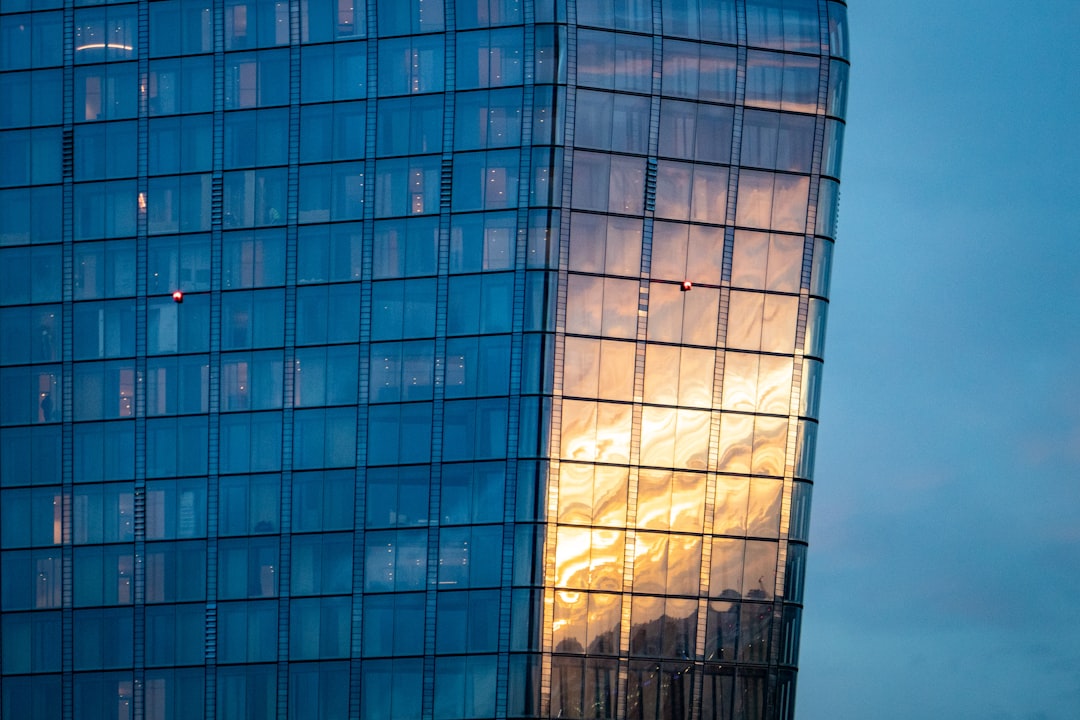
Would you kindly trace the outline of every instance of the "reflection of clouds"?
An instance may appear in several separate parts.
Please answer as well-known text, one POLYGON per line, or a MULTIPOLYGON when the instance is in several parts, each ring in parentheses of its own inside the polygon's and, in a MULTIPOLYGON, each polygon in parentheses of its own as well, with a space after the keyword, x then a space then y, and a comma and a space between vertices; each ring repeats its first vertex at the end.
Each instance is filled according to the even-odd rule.
POLYGON ((560 470, 558 519, 560 523, 585 524, 621 527, 625 526, 627 496, 628 468, 624 467, 596 466, 573 463, 564 463, 560 470))
POLYGON ((660 533, 638 532, 635 539, 634 558, 634 592, 662 594, 666 589, 667 565, 667 551, 668 535, 660 533))
POLYGON ((789 414, 793 367, 793 359, 788 357, 767 356, 738 352, 727 352, 725 360, 722 408, 729 410, 785 415, 789 414))
POLYGON ((698 591, 701 556, 701 540, 700 536, 647 532, 639 532, 635 537, 634 592, 663 594, 696 595, 698 591))
POLYGON ((678 404, 679 376, 679 361, 680 355, 678 347, 650 343, 646 348, 645 372, 644 381, 644 398, 645 402, 669 405, 678 404))
POLYGON ((714 373, 715 351, 696 348, 682 348, 680 354, 679 377, 679 405, 708 408, 712 406, 712 392, 714 373))
POLYGON ((619 647, 618 628, 621 622, 622 608, 622 594, 573 592, 561 590, 554 595, 553 632, 553 647, 560 652, 614 653, 619 647))
POLYGON ((722 409, 726 410, 751 412, 755 409, 757 392, 757 377, 759 356, 751 353, 729 352, 725 354, 722 399, 722 409))
POLYGON ((587 644, 586 632, 587 628, 587 595, 579 592, 557 591, 555 595, 554 609, 552 627, 552 639, 554 650, 562 652, 582 652, 587 644))
POLYGON ((567 332, 586 335, 598 335, 631 339, 636 336, 639 281, 570 274, 567 284, 567 306, 572 309, 567 313, 566 326, 567 332))
POLYGON ((748 498, 749 480, 741 477, 718 476, 716 480, 716 490, 714 503, 713 532, 717 534, 734 535, 741 535, 745 532, 748 498))
POLYGON ((710 574, 710 586, 709 593, 710 597, 741 597, 742 591, 744 540, 721 538, 713 538, 712 543, 710 574))
POLYGON ((759 350, 761 345, 761 321, 764 303, 765 295, 761 293, 756 293, 732 291, 729 298, 728 320, 725 343, 727 347, 748 350, 759 350))
POLYGON ((725 222, 728 178, 728 169, 724 167, 718 167, 698 165, 694 170, 693 188, 691 202, 691 220, 698 222, 704 222, 720 224, 725 222))
POLYGON ((740 171, 736 215, 737 225, 797 233, 805 231, 809 188, 809 177, 752 170, 740 171))
POLYGON ((641 464, 662 467, 675 467, 704 470, 707 464, 708 452, 710 413, 705 411, 645 406, 642 411, 641 430, 641 464))
POLYGON ((717 471, 749 474, 751 466, 751 446, 753 435, 753 415, 723 414, 721 420, 719 443, 719 458, 717 471))
POLYGON ((603 304, 603 278, 591 276, 571 274, 567 280, 567 307, 573 310, 566 315, 567 332, 588 335, 600 335, 603 304))
POLYGON ((696 595, 699 589, 701 557, 701 537, 694 535, 672 535, 669 540, 668 547, 668 572, 666 593, 670 594, 689 595, 696 595))
POLYGON ((724 413, 721 419, 718 471, 728 473, 782 476, 785 465, 787 441, 788 418, 781 418, 724 413))
POLYGON ((669 529, 670 508, 671 504, 670 481, 670 473, 665 471, 648 470, 642 469, 639 473, 637 491, 636 526, 642 529, 665 530, 669 529))
POLYGON ((776 230, 791 232, 800 232, 805 230, 807 216, 809 177, 777 174, 775 179, 771 223, 771 227, 776 230))
POLYGON ((565 395, 585 397, 596 397, 598 381, 600 374, 600 341, 592 338, 583 338, 568 336, 565 341, 565 349, 563 367, 563 391, 565 395))
POLYGON ((747 535, 762 537, 777 537, 779 530, 783 481, 761 478, 755 478, 750 481, 749 501, 747 507, 747 535))
POLYGON ((655 217, 677 220, 688 220, 690 216, 691 198, 691 190, 693 182, 693 164, 660 160, 658 164, 657 175, 657 187, 655 203, 655 217))
POLYGON ((706 469, 708 462, 709 439, 711 414, 707 411, 699 411, 680 408, 677 412, 677 418, 674 467, 702 470, 706 469))
POLYGON ((570 527, 558 527, 557 534, 555 560, 555 581, 557 587, 603 590, 617 592, 622 590, 622 574, 624 535, 623 531, 570 527))
POLYGON ((629 459, 632 406, 609 403, 596 403, 584 401, 563 400, 561 454, 564 459, 605 462, 625 464, 629 459))
POLYGON ((648 338, 650 342, 668 342, 701 345, 710 347, 715 346, 719 305, 719 290, 714 288, 696 287, 690 292, 683 292, 679 285, 668 283, 651 283, 650 290, 648 328, 648 338))
POLYGON ((788 422, 787 418, 762 417, 758 415, 755 422, 753 448, 752 470, 753 474, 780 476, 784 475, 788 422))
POLYGON ((599 397, 606 399, 629 401, 633 399, 634 380, 636 357, 636 347, 634 343, 609 340, 601 340, 600 348, 599 397))
POLYGON ((593 479, 592 466, 569 463, 565 463, 560 467, 558 491, 558 522, 572 524, 590 524, 592 520, 593 490, 593 479))
POLYGON ((626 525, 628 480, 629 469, 625 467, 619 467, 597 466, 594 477, 593 514, 593 524, 600 525, 622 527, 626 525))
POLYGON ((793 352, 798 312, 799 299, 795 296, 736 291, 730 293, 726 346, 735 349, 781 353, 793 352))
POLYGON ((790 397, 793 374, 793 358, 770 356, 761 356, 759 368, 759 373, 757 393, 757 412, 770 414, 787 415, 790 410, 790 397))
POLYGON ((715 352, 707 349, 651 344, 646 347, 646 358, 644 384, 644 401, 650 403, 711 408, 715 352))
POLYGON ((592 534, 592 555, 590 569, 590 588, 612 592, 622 591, 623 582, 622 574, 623 570, 625 532, 613 530, 593 529, 592 534))
POLYGON ((588 588, 591 531, 587 528, 558 527, 555 560, 555 582, 557 587, 567 587, 588 588))
POLYGON ((673 462, 675 443, 676 419, 676 410, 672 408, 656 407, 647 406, 642 409, 641 424, 641 441, 640 462, 644 465, 663 467, 673 467, 673 462))
POLYGON ((671 509, 671 515, 670 526, 673 531, 702 533, 704 522, 704 504, 702 500, 706 494, 705 490, 707 480, 705 475, 693 473, 675 473, 672 478, 671 509))
POLYGON ((662 530, 672 530, 680 532, 702 532, 704 518, 704 506, 701 500, 705 495, 705 475, 694 473, 677 473, 642 469, 639 474, 637 493, 638 499, 636 519, 636 526, 641 529, 662 530))
POLYGON ((731 257, 731 286, 776 291, 780 293, 798 293, 802 270, 802 236, 736 230, 731 257))

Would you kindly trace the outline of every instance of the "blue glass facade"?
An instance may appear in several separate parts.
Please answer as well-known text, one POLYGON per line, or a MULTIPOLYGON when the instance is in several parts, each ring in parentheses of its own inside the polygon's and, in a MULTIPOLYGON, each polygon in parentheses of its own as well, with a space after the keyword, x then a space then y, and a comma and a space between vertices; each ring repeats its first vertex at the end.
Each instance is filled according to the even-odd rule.
POLYGON ((751 720, 792 717, 830 259, 833 246, 848 64, 845 4, 836 0, 398 0, 0 0, 0 719, 129 720, 579 718, 751 720))

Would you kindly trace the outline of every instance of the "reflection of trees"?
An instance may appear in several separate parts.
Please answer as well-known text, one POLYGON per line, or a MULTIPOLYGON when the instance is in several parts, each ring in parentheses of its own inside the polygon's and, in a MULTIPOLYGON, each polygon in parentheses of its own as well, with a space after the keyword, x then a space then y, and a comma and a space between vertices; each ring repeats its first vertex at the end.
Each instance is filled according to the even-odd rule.
POLYGON ((706 660, 726 662, 753 663, 767 663, 769 642, 772 624, 772 606, 764 603, 714 602, 710 603, 708 611, 705 656, 706 660))
POLYGON ((697 611, 683 618, 671 617, 666 614, 649 622, 635 624, 631 627, 630 642, 630 656, 689 659, 693 657, 696 635, 697 611))
POLYGON ((614 717, 616 691, 618 682, 618 665, 616 659, 555 656, 552 663, 551 717, 564 718, 610 718, 614 717))
MULTIPOLYGON (((683 616, 665 613, 648 621, 634 623, 630 628, 626 704, 626 720, 689 720, 694 683, 702 682, 702 720, 758 719, 764 717, 766 688, 765 669, 751 666, 767 663, 773 616, 772 603, 749 601, 767 599, 761 590, 748 591, 744 600, 732 591, 735 600, 711 600, 708 610, 704 668, 693 671, 698 617, 697 610, 683 616)), ((604 632, 590 635, 587 645, 585 628, 578 628, 556 646, 552 665, 551 718, 612 718, 614 714, 619 660, 614 657, 596 657, 618 655, 621 624, 617 623, 604 632)), ((655 598, 670 602, 676 598, 655 598)))
POLYGON ((688 662, 651 662, 631 661, 628 674, 626 718, 630 720, 684 720, 689 718, 693 692, 694 673, 692 665, 688 662))
POLYGON ((738 668, 714 666, 706 666, 702 680, 703 687, 701 720, 760 720, 765 717, 765 693, 766 679, 762 671, 753 670, 748 672, 738 668))

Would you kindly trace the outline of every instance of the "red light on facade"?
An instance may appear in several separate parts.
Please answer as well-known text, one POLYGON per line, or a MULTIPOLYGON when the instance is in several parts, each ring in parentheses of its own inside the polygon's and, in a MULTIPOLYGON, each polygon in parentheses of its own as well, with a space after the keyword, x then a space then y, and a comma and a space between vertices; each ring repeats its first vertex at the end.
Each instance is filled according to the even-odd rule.
POLYGON ((184 296, 182 291, 178 290, 172 293, 172 297, 175 303, 182 303, 184 296))
POLYGON ((693 286, 692 282, 688 280, 684 280, 680 287, 681 291, 686 292, 691 290, 693 286))

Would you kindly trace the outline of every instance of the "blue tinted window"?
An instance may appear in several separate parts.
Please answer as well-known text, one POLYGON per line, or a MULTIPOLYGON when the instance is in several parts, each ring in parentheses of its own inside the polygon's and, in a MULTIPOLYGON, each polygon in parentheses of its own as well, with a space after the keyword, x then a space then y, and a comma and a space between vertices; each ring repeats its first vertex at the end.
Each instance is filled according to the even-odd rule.
POLYGON ((352 529, 354 520, 353 504, 354 484, 354 475, 352 471, 300 472, 293 476, 292 521, 292 531, 301 532, 352 529))
POLYGON ((54 612, 14 613, 7 613, 3 616, 0 634, 2 638, 2 654, 0 661, 4 675, 28 673, 58 672, 60 668, 61 624, 59 613, 54 612))
POLYGON ((365 128, 366 116, 364 103, 360 102, 302 106, 300 123, 303 128, 300 140, 300 162, 313 162, 362 158, 365 153, 365 128))
POLYGON ((434 218, 408 218, 409 219, 379 221, 375 226, 374 241, 373 276, 379 278, 406 277, 435 274, 438 243, 438 220, 434 218))
POLYGON ((356 410, 352 407, 296 411, 294 421, 294 469, 311 469, 323 467, 348 467, 356 464, 356 410))
POLYGON ((440 500, 440 520, 442 524, 499 523, 503 518, 503 504, 506 479, 504 463, 481 463, 449 464, 444 466, 440 500))
POLYGON ((206 584, 206 543, 199 541, 170 543, 147 543, 146 548, 146 603, 166 603, 204 600, 206 584))
POLYGON ((274 597, 278 592, 278 539, 275 537, 222 540, 219 544, 219 598, 228 599, 274 597))
POLYGON ((436 653, 471 653, 494 652, 498 650, 498 626, 489 619, 499 616, 499 592, 495 590, 484 591, 444 592, 438 594, 436 632, 436 653))
POLYGON ((364 582, 364 592, 396 592, 425 589, 427 580, 427 530, 422 530, 370 532, 367 537, 364 582))
POLYGON ((425 466, 413 467, 370 469, 367 474, 367 507, 366 524, 368 528, 422 526, 429 524, 429 468, 425 466))
POLYGON ((358 349, 354 346, 340 346, 342 347, 297 349, 294 364, 294 406, 299 407, 325 405, 336 405, 355 404, 357 396, 358 349))
POLYGON ((360 279, 361 237, 360 224, 345 224, 345 225, 302 227, 298 229, 297 270, 297 282, 302 284, 320 282, 352 280, 360 279))
POLYGON ((364 657, 373 657, 399 655, 419 655, 423 653, 424 643, 424 620, 425 598, 423 594, 406 594, 397 593, 384 595, 369 595, 364 598, 363 651, 364 657))
POLYGON ((78 670, 118 668, 131 665, 133 650, 133 611, 129 609, 80 610, 74 611, 74 668, 78 670))
POLYGON ((377 282, 372 285, 372 307, 374 314, 371 331, 373 340, 425 337, 434 336, 435 280, 419 279, 421 280, 387 281, 377 282))
POLYGON ((304 103, 361 99, 366 96, 366 46, 363 42, 304 47, 302 51, 301 72, 301 98, 304 103))
MULTIPOLYGON (((221 603, 218 608, 218 620, 219 624, 218 641, 219 661, 223 663, 264 662, 273 662, 277 657, 277 603, 270 601, 242 602, 221 603)), ((220 693, 226 688, 219 688, 220 693)))
POLYGON ((442 92, 444 85, 444 38, 441 34, 379 41, 379 96, 402 95, 435 92, 442 92))
POLYGON ((346 595, 352 592, 352 534, 348 533, 315 535, 296 535, 293 539, 293 554, 294 562, 292 578, 292 591, 294 595, 346 595))
POLYGON ((148 666, 197 665, 202 663, 204 656, 205 618, 205 608, 201 605, 155 605, 146 607, 146 662, 148 666))
POLYGON ((423 463, 430 461, 430 442, 432 406, 428 403, 411 403, 413 404, 374 406, 369 410, 368 441, 368 465, 423 463))

